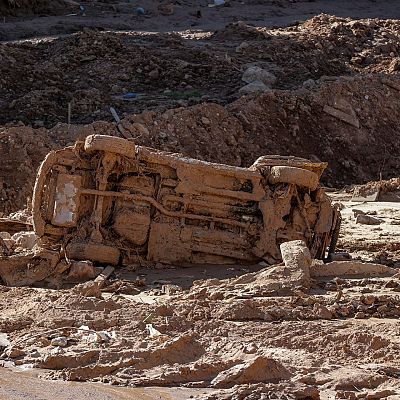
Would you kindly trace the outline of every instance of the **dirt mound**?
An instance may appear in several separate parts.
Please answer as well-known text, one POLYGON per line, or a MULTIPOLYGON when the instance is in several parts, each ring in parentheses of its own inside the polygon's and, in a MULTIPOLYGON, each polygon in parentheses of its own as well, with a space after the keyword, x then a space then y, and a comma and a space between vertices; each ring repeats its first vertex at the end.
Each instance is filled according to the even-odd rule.
POLYGON ((365 198, 374 199, 377 201, 385 201, 400 202, 400 178, 399 177, 388 180, 376 181, 372 181, 365 184, 356 186, 353 190, 353 200, 361 199, 365 198))
POLYGON ((24 0, 0 0, 0 15, 5 16, 24 16, 36 14, 43 14, 56 15, 66 11, 66 10, 79 9, 79 4, 71 0, 24 0))
POLYGON ((281 29, 258 28, 240 23, 232 24, 213 35, 207 34, 149 34, 88 31, 57 39, 0 44, 0 86, 4 93, 0 98, 0 123, 18 120, 33 124, 51 126, 58 122, 66 122, 68 103, 72 105, 72 122, 85 123, 101 119, 110 119, 109 106, 113 106, 121 113, 136 113, 151 109, 163 110, 181 105, 193 105, 205 100, 214 99, 223 104, 232 102, 241 95, 237 92, 243 85, 241 78, 248 65, 258 65, 277 77, 274 88, 289 89, 314 86, 316 80, 333 76, 375 73, 398 74, 400 59, 395 55, 399 52, 400 32, 397 22, 390 20, 354 20, 320 15, 296 27, 281 29))
MULTIPOLYGON (((397 122, 399 118, 400 101, 396 87, 399 83, 398 79, 384 80, 378 77, 358 77, 322 82, 312 90, 284 91, 273 91, 254 98, 243 98, 226 107, 211 103, 173 109, 163 113, 151 111, 127 116, 121 124, 132 135, 137 143, 209 161, 248 167, 261 155, 272 154, 293 155, 317 161, 326 161, 330 164, 322 179, 323 184, 336 187, 356 182, 361 183, 378 177, 389 178, 398 175, 398 156, 400 143, 397 122), (327 106, 342 113, 338 118, 325 111, 327 106), (359 123, 359 128, 341 119, 344 115, 359 123)), ((60 124, 49 130, 24 127, 4 128, 0 134, 1 146, 0 170, 7 171, 1 175, 4 193, 1 211, 8 213, 24 207, 26 197, 30 195, 38 165, 48 151, 94 133, 121 136, 114 123, 98 122, 85 126, 68 126, 60 124)))

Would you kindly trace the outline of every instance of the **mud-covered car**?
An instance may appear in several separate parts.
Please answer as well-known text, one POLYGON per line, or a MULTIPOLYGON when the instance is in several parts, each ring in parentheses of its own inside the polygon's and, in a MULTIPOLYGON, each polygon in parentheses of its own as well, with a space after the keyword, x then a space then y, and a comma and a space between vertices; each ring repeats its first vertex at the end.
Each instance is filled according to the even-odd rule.
POLYGON ((130 265, 144 260, 180 265, 190 263, 216 264, 251 263, 263 260, 273 264, 281 259, 279 246, 282 242, 299 239, 304 240, 315 258, 323 259, 334 250, 340 216, 319 184, 320 176, 327 165, 293 157, 261 156, 249 169, 207 162, 136 145, 133 141, 104 135, 92 135, 70 147, 49 153, 40 167, 35 185, 32 205, 34 230, 45 246, 61 245, 67 259, 96 261, 100 263, 130 265))

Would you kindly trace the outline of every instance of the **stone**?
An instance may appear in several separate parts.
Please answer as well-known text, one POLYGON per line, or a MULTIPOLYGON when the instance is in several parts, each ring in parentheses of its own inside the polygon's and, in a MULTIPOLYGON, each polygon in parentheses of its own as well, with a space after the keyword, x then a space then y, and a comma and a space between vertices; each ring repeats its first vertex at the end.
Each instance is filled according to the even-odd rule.
POLYGON ((11 345, 10 341, 8 339, 8 335, 5 333, 0 332, 0 348, 5 348, 11 345))
POLYGON ((210 125, 210 120, 206 117, 202 117, 201 120, 201 122, 205 125, 210 125))
POLYGON ((65 347, 68 345, 68 339, 66 337, 62 336, 54 338, 51 340, 51 344, 52 346, 65 347))
POLYGON ((329 311, 327 307, 318 303, 315 303, 313 309, 314 314, 318 317, 322 319, 330 320, 333 316, 331 311, 329 311))
POLYGON ((374 225, 378 225, 382 223, 383 222, 381 219, 367 215, 359 214, 356 218, 356 222, 357 224, 374 225))
POLYGON ((310 277, 309 269, 311 265, 312 260, 310 252, 305 242, 301 240, 293 240, 295 241, 285 242, 280 245, 281 255, 286 268, 294 269, 303 272, 304 278, 308 280, 310 277))
POLYGON ((260 93, 265 92, 271 90, 267 85, 260 81, 255 81, 246 85, 239 89, 239 93, 243 94, 247 94, 260 93))
POLYGON ((70 268, 69 275, 68 273, 68 278, 80 281, 90 280, 95 278, 97 276, 92 262, 90 261, 72 261, 70 268))
POLYGON ((20 247, 27 250, 32 250, 35 245, 36 245, 38 238, 36 234, 32 231, 29 232, 20 232, 16 233, 12 236, 12 240, 16 241, 15 242, 16 247, 20 247))
POLYGON ((0 238, 3 239, 11 239, 12 235, 11 237, 10 233, 6 232, 0 232, 0 238))
POLYGON ((358 209, 352 209, 352 211, 354 215, 355 219, 358 215, 363 215, 367 214, 363 211, 358 209))
POLYGON ((277 79, 275 75, 268 71, 262 68, 255 66, 251 66, 245 70, 242 76, 242 81, 243 81, 249 84, 255 82, 261 82, 267 86, 270 87, 275 84, 275 83, 277 79))
POLYGON ((16 358, 27 355, 25 354, 27 353, 23 350, 19 348, 12 346, 6 352, 6 356, 9 358, 16 358))
POLYGON ((159 70, 157 69, 155 69, 151 71, 150 70, 149 77, 152 79, 157 79, 159 76, 159 70))

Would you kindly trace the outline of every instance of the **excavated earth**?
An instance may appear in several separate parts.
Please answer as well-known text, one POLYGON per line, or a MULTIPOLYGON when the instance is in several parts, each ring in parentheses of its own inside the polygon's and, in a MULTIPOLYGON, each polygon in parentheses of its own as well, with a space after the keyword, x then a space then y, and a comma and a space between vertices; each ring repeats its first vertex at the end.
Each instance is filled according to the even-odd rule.
POLYGON ((0 131, 0 212, 6 214, 25 207, 39 162, 49 150, 63 146, 88 133, 105 130, 119 136, 109 108, 114 108, 136 142, 206 160, 248 167, 262 154, 294 155, 329 162, 329 168, 323 179, 323 185, 334 187, 393 177, 398 175, 400 143, 398 127, 400 104, 399 54, 400 32, 397 20, 355 20, 319 15, 296 27, 273 29, 257 28, 241 23, 233 23, 214 33, 148 34, 85 31, 71 36, 47 39, 0 43, 0 131), (258 66, 273 76, 266 91, 259 96, 251 95, 242 97, 242 73, 250 66, 258 66), (332 115, 332 110, 341 113, 339 117, 332 115))
POLYGON ((141 144, 205 160, 247 167, 263 154, 293 155, 330 163, 321 180, 335 203, 340 204, 343 220, 337 250, 350 254, 353 267, 346 271, 342 264, 312 265, 309 272, 262 265, 218 267, 169 267, 159 264, 116 269, 100 292, 89 298, 79 281, 53 290, 39 284, 30 288, 0 287, 0 375, 0 398, 9 399, 142 399, 386 399, 400 399, 399 373, 400 259, 400 135, 398 127, 400 116, 400 30, 398 20, 368 18, 372 16, 400 18, 398 2, 387 1, 385 7, 362 1, 346 14, 349 2, 337 1, 336 13, 366 17, 358 20, 313 13, 335 7, 323 1, 232 2, 221 8, 185 1, 173 2, 173 14, 154 1, 146 2, 146 15, 133 15, 132 9, 144 5, 139 2, 83 2, 83 12, 75 2, 0 1, 0 15, 5 16, 0 27, 0 135, 0 217, 28 207, 37 168, 47 153, 94 133, 128 137, 141 144), (262 93, 242 94, 244 71, 254 65, 268 72, 269 81, 262 93), (379 187, 386 197, 372 203, 352 197, 354 185, 368 183, 361 190, 369 193, 379 187), (373 217, 374 225, 360 224, 358 216, 373 217), (113 106, 122 121, 117 125, 109 109, 113 106), (266 15, 283 28, 264 23, 266 15), (374 273, 359 261, 374 263, 374 273))

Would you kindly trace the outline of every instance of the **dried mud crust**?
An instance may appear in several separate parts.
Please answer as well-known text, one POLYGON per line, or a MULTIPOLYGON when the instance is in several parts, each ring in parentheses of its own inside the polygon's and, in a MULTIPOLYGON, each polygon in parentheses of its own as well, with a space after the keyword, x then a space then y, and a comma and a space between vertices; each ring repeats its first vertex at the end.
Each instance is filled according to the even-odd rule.
POLYGON ((0 320, 0 330, 7 333, 14 346, 1 355, 3 360, 11 360, 17 365, 31 364, 35 367, 48 370, 41 377, 79 381, 99 381, 116 385, 213 387, 220 390, 214 394, 201 397, 213 399, 234 398, 234 394, 241 393, 241 399, 262 399, 262 393, 281 393, 297 399, 316 398, 323 395, 338 395, 344 392, 370 394, 387 390, 389 394, 398 395, 400 387, 395 377, 400 367, 398 360, 398 340, 395 322, 400 310, 397 295, 384 287, 390 280, 376 278, 320 282, 319 295, 306 294, 300 290, 292 297, 272 297, 244 298, 246 285, 240 284, 232 291, 234 280, 219 286, 218 280, 196 284, 189 293, 190 301, 180 294, 151 305, 133 301, 128 296, 114 295, 101 299, 82 297, 71 291, 48 291, 24 288, 1 288, 0 302, 4 311, 0 320), (52 339, 62 336, 68 338, 65 348, 50 344, 52 339), (149 322, 158 333, 149 336, 149 322), (380 294, 364 292, 381 288, 380 294), (85 324, 88 328, 77 329, 85 324))

